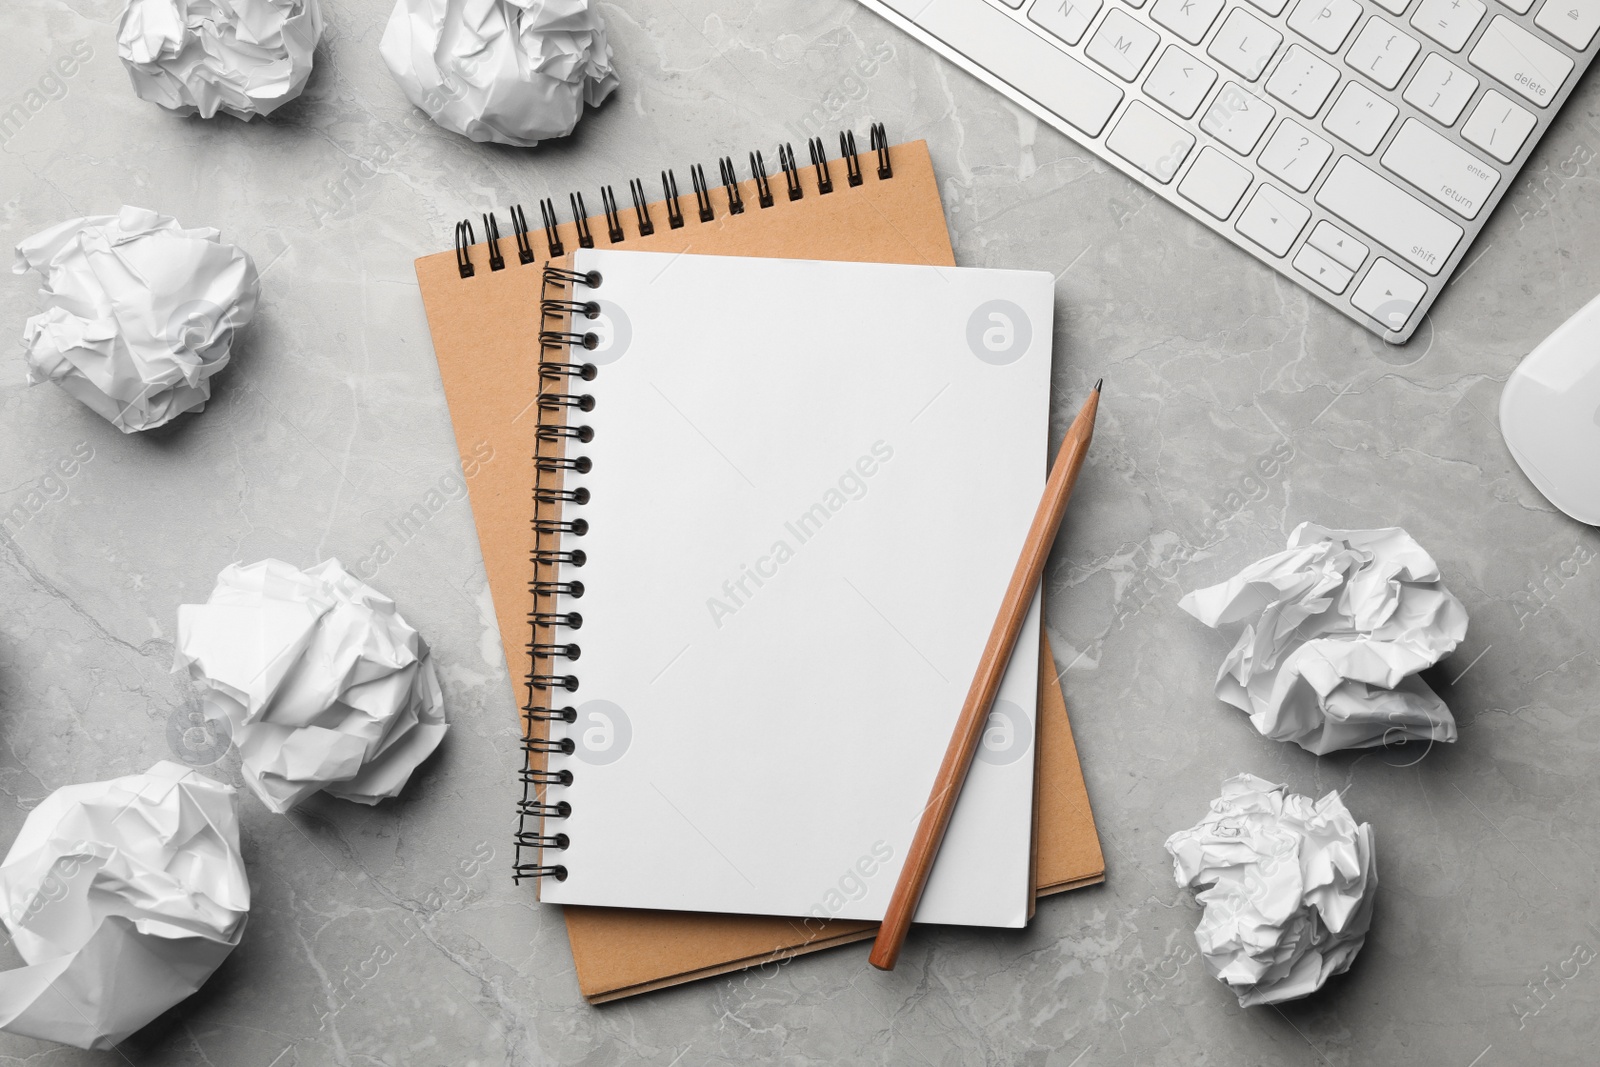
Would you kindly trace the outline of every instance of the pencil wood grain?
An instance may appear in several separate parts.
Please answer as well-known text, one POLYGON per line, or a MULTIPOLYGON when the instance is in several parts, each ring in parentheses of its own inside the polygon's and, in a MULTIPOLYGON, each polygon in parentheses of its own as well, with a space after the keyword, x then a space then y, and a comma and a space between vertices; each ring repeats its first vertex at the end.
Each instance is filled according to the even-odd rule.
POLYGON ((894 968, 970 768, 981 734, 1042 574, 1042 570, 1092 439, 1101 385, 1098 381, 1064 438, 961 711, 868 961, 882 971, 894 968))

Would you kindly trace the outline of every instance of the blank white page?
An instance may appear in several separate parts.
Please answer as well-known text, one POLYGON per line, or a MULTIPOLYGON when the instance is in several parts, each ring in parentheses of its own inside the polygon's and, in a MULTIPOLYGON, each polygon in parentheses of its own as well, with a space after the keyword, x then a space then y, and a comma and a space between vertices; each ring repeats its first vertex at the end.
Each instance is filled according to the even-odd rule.
MULTIPOLYGON (((589 526, 562 544, 587 558, 561 575, 583 583, 582 598, 562 598, 558 610, 580 612, 581 628, 552 631, 582 654, 564 667, 580 685, 555 701, 577 709, 575 724, 552 723, 552 738, 571 737, 576 753, 549 760, 574 779, 548 796, 571 803, 571 817, 545 824, 571 841, 544 859, 567 867, 566 879, 543 879, 542 900, 575 904, 863 919, 881 919, 1042 491, 1046 474, 1053 280, 1047 273, 583 250, 573 265, 603 275, 599 288, 569 290, 572 299, 598 301, 601 317, 574 321, 601 343, 570 358, 597 364, 594 380, 571 383, 595 405, 570 421, 593 427, 592 442, 568 441, 567 456, 589 456, 593 469, 566 484, 589 489, 589 503, 565 511, 589 526)), ((918 914, 918 921, 1020 928, 1028 913, 1039 629, 1036 599, 918 914)))

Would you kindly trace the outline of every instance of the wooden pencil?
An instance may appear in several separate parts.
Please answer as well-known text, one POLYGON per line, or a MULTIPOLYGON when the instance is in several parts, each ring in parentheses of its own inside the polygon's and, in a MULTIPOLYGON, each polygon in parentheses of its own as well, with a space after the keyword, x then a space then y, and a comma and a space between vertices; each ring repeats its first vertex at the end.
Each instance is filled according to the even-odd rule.
POLYGON ((1064 438, 977 669, 868 960, 874 967, 887 971, 894 968, 958 800, 989 713, 1040 580, 1047 555, 1054 540, 1092 438, 1102 381, 1098 381, 1064 438))

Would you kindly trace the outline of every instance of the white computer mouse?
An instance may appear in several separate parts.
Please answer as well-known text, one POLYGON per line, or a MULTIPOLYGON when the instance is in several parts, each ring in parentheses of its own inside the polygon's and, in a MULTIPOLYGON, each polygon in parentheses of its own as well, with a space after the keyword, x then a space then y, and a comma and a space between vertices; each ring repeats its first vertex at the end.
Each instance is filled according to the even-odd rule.
POLYGON ((1500 423, 1505 442, 1525 474, 1549 501, 1572 518, 1591 525, 1600 525, 1600 300, 1598 296, 1563 324, 1523 360, 1508 379, 1500 400, 1500 423))

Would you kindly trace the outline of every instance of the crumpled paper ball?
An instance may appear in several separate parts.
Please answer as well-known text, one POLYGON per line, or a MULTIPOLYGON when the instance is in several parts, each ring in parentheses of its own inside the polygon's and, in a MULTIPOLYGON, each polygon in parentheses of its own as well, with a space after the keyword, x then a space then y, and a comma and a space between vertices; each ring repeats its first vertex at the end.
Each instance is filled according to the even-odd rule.
POLYGON ((239 944, 249 915, 250 889, 240 849, 236 790, 178 764, 162 760, 145 773, 57 789, 28 815, 0 870, 0 916, 27 966, 0 973, 0 1030, 83 1048, 109 1049, 196 991, 239 944))
POLYGON ((1468 620, 1464 605, 1443 586, 1436 562, 1404 529, 1334 530, 1303 522, 1290 536, 1287 549, 1252 564, 1228 581, 1184 595, 1179 606, 1211 628, 1243 627, 1239 639, 1218 670, 1216 696, 1248 713, 1254 726, 1267 738, 1294 742, 1316 754, 1413 740, 1456 741, 1456 724, 1447 706, 1417 674, 1451 653, 1465 637, 1468 620))
POLYGON ((412 103, 426 112, 441 127, 476 140, 530 148, 543 139, 570 135, 586 105, 598 107, 618 85, 604 25, 594 0, 398 0, 379 46, 383 58, 412 103))
POLYGON ((222 242, 213 228, 184 229, 174 218, 126 205, 118 214, 73 219, 31 236, 16 246, 14 274, 34 269, 44 274, 47 309, 26 321, 23 336, 30 385, 51 381, 126 433, 155 428, 190 410, 200 411, 210 396, 210 377, 227 366, 236 330, 252 319, 261 289, 253 260, 241 247, 222 242))
POLYGON ((1205 910, 1194 935, 1208 971, 1229 986, 1242 1007, 1279 1003, 1304 997, 1318 990, 1331 976, 1346 972, 1363 945, 1370 925, 1378 881, 1371 825, 1357 824, 1335 791, 1316 801, 1249 774, 1240 774, 1223 783, 1221 797, 1210 804, 1210 814, 1194 827, 1174 834, 1166 840, 1179 887, 1200 888, 1195 897, 1205 910))
POLYGON ((118 28, 118 51, 138 96, 181 114, 212 118, 218 110, 244 120, 273 111, 301 95, 312 69, 314 50, 324 29, 319 0, 128 0, 118 28))
POLYGON ((204 690, 203 711, 209 719, 225 722, 239 751, 246 783, 271 811, 284 813, 318 790, 368 805, 399 794, 415 768, 437 748, 447 730, 442 693, 427 644, 397 611, 394 602, 345 571, 335 558, 303 571, 273 558, 248 566, 225 567, 205 605, 180 605, 174 671, 184 668, 204 690))

